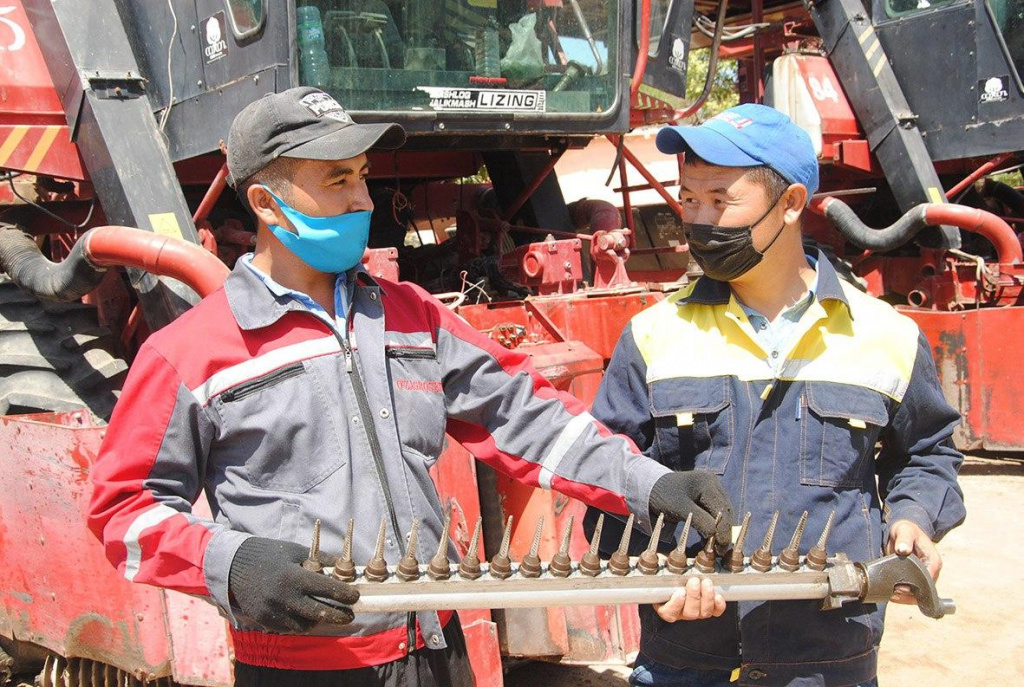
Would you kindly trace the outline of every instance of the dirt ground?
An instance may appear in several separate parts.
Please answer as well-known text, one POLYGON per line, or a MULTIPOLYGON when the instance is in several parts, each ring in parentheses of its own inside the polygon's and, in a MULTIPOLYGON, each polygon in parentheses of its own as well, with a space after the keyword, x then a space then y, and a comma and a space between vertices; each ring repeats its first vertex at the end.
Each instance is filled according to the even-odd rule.
MULTIPOLYGON (((944 565, 938 585, 941 595, 955 599, 957 614, 936 621, 922 616, 915 607, 890 604, 881 649, 879 681, 883 687, 911 685, 1024 685, 1024 595, 1024 461, 969 457, 960 474, 968 511, 968 520, 941 543, 944 565)), ((535 663, 515 669, 505 678, 508 687, 572 687, 621 687, 627 684, 628 668, 603 666, 572 667, 535 663)))

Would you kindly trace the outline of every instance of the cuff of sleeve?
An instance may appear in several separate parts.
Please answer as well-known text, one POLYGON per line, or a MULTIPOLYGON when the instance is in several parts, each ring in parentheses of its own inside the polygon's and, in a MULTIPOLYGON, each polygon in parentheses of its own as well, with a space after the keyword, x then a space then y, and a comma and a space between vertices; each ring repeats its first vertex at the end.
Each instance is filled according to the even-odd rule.
POLYGON ((626 497, 627 505, 635 517, 634 522, 635 526, 645 532, 650 533, 652 529, 652 524, 650 520, 650 494, 656 482, 663 476, 672 472, 669 468, 645 456, 637 456, 626 474, 626 497))
POLYGON ((241 544, 253 535, 228 529, 222 529, 214 534, 208 545, 204 556, 203 567, 206 584, 212 599, 223 612, 233 627, 239 627, 229 600, 228 582, 231 564, 237 551, 241 544))
POLYGON ((916 524, 930 539, 935 540, 935 530, 932 519, 926 510, 922 507, 914 503, 904 503, 890 504, 885 531, 886 540, 888 540, 888 534, 893 524, 902 520, 906 520, 916 524))

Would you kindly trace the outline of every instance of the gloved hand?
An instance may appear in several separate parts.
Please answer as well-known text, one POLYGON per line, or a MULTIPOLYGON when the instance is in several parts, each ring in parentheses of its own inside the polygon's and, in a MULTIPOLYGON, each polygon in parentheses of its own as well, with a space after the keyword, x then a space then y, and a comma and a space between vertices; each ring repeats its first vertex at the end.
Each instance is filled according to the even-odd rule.
POLYGON ((717 476, 711 472, 695 471, 673 472, 662 476, 655 484, 650 494, 649 505, 653 519, 660 513, 664 512, 666 520, 677 522, 683 521, 692 511, 693 515, 692 524, 703 536, 708 537, 713 533, 715 518, 720 511, 724 514, 718 530, 714 532, 718 546, 725 546, 731 543, 733 517, 731 503, 717 476))
POLYGON ((252 536, 240 546, 232 561, 229 576, 229 593, 240 610, 268 630, 283 633, 302 633, 321 623, 343 625, 351 622, 354 616, 347 606, 359 599, 359 593, 353 586, 301 567, 301 563, 308 558, 308 548, 296 543, 252 536), (316 600, 313 596, 338 602, 338 607, 316 600))

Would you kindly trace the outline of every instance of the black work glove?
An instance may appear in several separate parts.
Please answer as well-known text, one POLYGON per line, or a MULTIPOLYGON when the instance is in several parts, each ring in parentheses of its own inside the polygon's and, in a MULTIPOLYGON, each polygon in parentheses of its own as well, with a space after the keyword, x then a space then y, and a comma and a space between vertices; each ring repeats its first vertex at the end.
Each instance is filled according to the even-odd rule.
POLYGON ((354 587, 317 572, 312 572, 301 567, 301 563, 308 558, 309 548, 296 543, 251 536, 239 547, 232 561, 229 576, 229 593, 240 610, 268 630, 281 633, 302 633, 321 623, 342 625, 350 623, 354 617, 349 605, 358 600, 360 594, 354 587), (330 605, 313 597, 320 597, 328 602, 333 601, 339 605, 330 605))
POLYGON ((660 513, 664 513, 667 521, 681 522, 692 512, 692 524, 704 537, 710 537, 714 532, 718 546, 726 546, 731 543, 733 517, 731 503, 717 475, 709 472, 696 471, 675 472, 664 475, 654 485, 649 498, 652 521, 660 513), (724 515, 716 532, 714 522, 719 512, 724 515))

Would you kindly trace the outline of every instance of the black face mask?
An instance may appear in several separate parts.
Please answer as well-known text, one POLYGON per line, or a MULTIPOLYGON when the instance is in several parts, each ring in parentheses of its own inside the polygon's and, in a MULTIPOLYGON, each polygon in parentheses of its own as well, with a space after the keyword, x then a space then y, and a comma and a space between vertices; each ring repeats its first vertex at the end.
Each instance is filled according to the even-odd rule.
POLYGON ((758 220, 747 226, 723 228, 717 225, 701 224, 683 222, 682 225, 688 242, 690 253, 707 276, 714 280, 728 282, 740 277, 760 263, 764 255, 771 247, 780 235, 785 226, 784 222, 763 251, 759 251, 753 246, 752 230, 771 213, 780 199, 781 195, 758 220))

